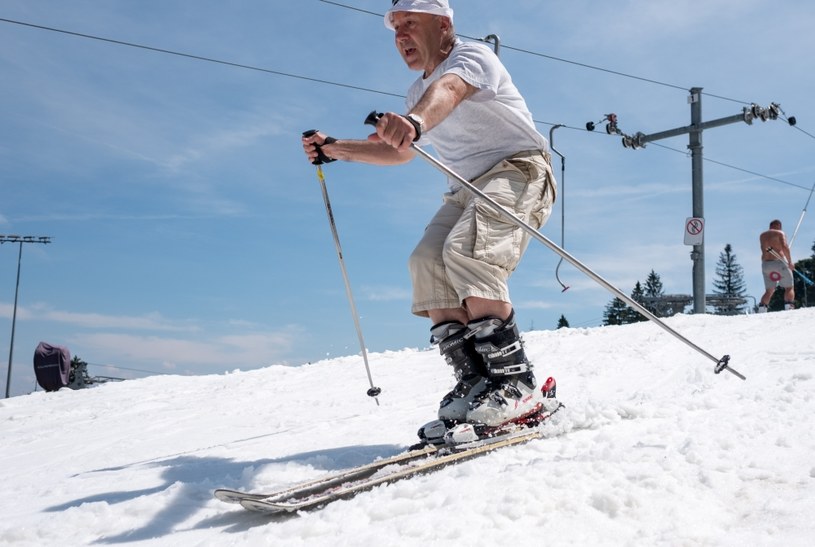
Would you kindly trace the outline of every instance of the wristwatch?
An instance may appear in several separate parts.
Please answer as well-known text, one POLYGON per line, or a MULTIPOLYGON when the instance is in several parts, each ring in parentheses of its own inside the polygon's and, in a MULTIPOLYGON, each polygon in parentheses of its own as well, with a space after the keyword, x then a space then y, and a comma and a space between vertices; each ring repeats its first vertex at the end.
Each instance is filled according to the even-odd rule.
POLYGON ((420 139, 424 130, 424 119, 420 116, 414 113, 410 113, 404 116, 414 127, 416 134, 415 138, 413 140, 414 142, 420 139))

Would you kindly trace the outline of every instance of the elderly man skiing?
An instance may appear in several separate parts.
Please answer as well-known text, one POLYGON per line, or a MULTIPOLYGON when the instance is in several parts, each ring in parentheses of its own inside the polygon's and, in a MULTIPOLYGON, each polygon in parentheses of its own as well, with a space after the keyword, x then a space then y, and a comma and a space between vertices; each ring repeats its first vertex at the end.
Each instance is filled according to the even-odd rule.
MULTIPOLYGON (((487 45, 459 41, 453 28, 453 11, 446 0, 395 0, 385 16, 385 26, 394 31, 396 48, 409 69, 422 73, 408 91, 405 113, 387 112, 377 119, 376 132, 364 140, 335 139, 317 131, 302 140, 309 162, 340 160, 385 165, 406 163, 415 156, 410 144, 432 145, 441 161, 503 207, 536 229, 548 220, 557 192, 546 139, 536 130, 531 113, 505 67, 487 45)), ((430 222, 408 262, 413 286, 412 313, 431 319, 431 337, 458 379, 455 387, 443 397, 434 429, 466 423, 492 428, 523 421, 539 412, 553 392, 542 393, 521 340, 507 285, 529 242, 529 234, 501 217, 452 179, 442 205, 430 222)))

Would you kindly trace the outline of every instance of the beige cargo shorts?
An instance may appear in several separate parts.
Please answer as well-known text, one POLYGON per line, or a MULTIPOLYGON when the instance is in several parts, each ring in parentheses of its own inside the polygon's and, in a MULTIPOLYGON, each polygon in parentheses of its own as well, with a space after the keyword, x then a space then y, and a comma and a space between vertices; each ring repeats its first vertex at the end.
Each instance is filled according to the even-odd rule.
MULTIPOLYGON (((443 204, 428 225, 422 238, 410 256, 409 266, 413 287, 412 313, 427 318, 428 310, 457 308, 462 306, 466 298, 475 297, 510 302, 507 281, 517 266, 528 245, 531 236, 526 230, 508 221, 488 204, 464 187, 455 192, 445 194, 443 204)), ((502 161, 471 183, 493 200, 536 229, 540 228, 550 216, 556 196, 556 182, 551 169, 549 153, 529 150, 502 161)))

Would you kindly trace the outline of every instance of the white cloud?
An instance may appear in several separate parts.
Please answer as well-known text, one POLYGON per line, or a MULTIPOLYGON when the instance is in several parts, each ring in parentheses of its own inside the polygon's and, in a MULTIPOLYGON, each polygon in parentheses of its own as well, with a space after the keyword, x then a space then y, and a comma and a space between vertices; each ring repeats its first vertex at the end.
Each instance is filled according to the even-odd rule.
POLYGON ((387 286, 366 286, 361 289, 365 299, 372 301, 402 301, 411 299, 411 290, 405 287, 387 286))
POLYGON ((73 343, 94 356, 93 361, 140 363, 149 368, 159 362, 165 370, 188 370, 200 373, 209 370, 222 370, 226 368, 236 368, 249 369, 277 363, 286 359, 296 342, 298 334, 296 329, 285 331, 231 335, 201 339, 186 339, 126 334, 97 333, 83 334, 74 337, 73 343))

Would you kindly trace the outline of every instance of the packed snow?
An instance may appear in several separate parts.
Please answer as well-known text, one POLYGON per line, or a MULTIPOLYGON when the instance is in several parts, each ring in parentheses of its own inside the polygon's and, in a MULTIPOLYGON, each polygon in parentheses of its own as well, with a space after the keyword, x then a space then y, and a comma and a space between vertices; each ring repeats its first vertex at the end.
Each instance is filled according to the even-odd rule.
POLYGON ((451 372, 433 347, 369 354, 374 382, 383 389, 378 404, 366 395, 368 381, 361 357, 353 355, 298 367, 273 366, 265 369, 195 377, 161 376, 108 384, 77 391, 37 392, 0 401, 1 544, 34 546, 125 545, 309 545, 610 545, 809 546, 815 537, 815 336, 815 309, 731 317, 695 315, 668 318, 667 324, 713 356, 732 355, 731 366, 748 378, 745 382, 726 371, 716 375, 713 361, 651 323, 612 327, 524 332, 524 340, 539 377, 555 376, 564 410, 547 426, 550 437, 506 449, 429 474, 390 484, 311 512, 278 517, 255 514, 212 498, 215 487, 268 491, 397 453, 414 442, 416 427, 433 418, 441 395, 453 384, 451 372))

